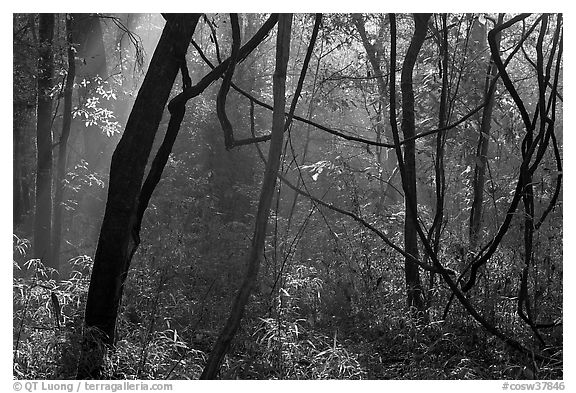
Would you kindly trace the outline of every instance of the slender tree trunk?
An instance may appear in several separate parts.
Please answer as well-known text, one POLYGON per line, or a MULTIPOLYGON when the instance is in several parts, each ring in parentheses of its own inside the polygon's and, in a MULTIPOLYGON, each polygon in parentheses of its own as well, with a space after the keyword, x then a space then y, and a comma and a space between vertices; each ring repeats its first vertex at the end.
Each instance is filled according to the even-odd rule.
POLYGON ((63 210, 62 204, 64 192, 64 179, 66 171, 67 151, 68 137, 69 139, 72 116, 72 97, 75 74, 75 52, 72 45, 73 15, 68 15, 66 19, 66 23, 68 70, 65 84, 62 132, 60 137, 55 188, 56 186, 54 201, 54 213, 52 250, 53 254, 52 259, 55 263, 59 263, 61 245, 63 210))
MULTIPOLYGON (((415 30, 403 63, 401 75, 402 107, 403 112, 401 127, 405 139, 412 138, 415 134, 415 120, 414 95, 412 74, 416 60, 425 39, 427 31, 427 25, 431 14, 414 14, 415 30)), ((417 229, 415 225, 415 215, 417 211, 416 165, 415 158, 415 139, 404 144, 404 159, 405 173, 403 184, 405 195, 405 220, 404 235, 405 251, 417 259, 419 258, 417 229)), ((405 263, 405 275, 407 287, 407 298, 408 306, 412 307, 421 312, 425 310, 425 305, 418 266, 407 257, 405 263)))
MULTIPOLYGON (((93 83, 79 87, 79 95, 82 102, 94 94, 94 78, 99 77, 103 79, 107 79, 107 60, 104 46, 103 33, 99 16, 91 14, 71 14, 75 21, 73 38, 76 45, 77 43, 77 56, 79 60, 77 64, 77 76, 80 80, 85 79, 93 83)), ((84 140, 84 158, 88 163, 90 169, 94 172, 98 170, 102 163, 104 154, 104 149, 108 138, 102 131, 100 125, 90 125, 82 128, 84 140)), ((108 100, 101 100, 100 105, 106 107, 108 100)))
POLYGON ((30 132, 31 130, 30 124, 35 117, 36 105, 35 103, 31 105, 24 105, 20 106, 14 110, 13 128, 13 225, 14 229, 24 224, 26 216, 30 212, 31 204, 31 196, 34 191, 32 188, 31 180, 35 177, 35 170, 30 167, 36 164, 29 158, 37 153, 33 152, 34 146, 34 131, 30 132))
POLYGON ((142 186, 145 169, 160 122, 175 79, 180 67, 199 18, 198 13, 197 14, 172 15, 167 22, 150 63, 148 71, 140 89, 122 137, 112 157, 107 204, 95 257, 86 306, 84 339, 77 377, 81 379, 100 377, 104 351, 114 344, 116 321, 124 284, 129 267, 129 262, 137 244, 138 234, 135 229, 140 190, 142 186))
MULTIPOLYGON (((445 132, 441 131, 436 135, 435 177, 436 199, 436 206, 434 220, 430 232, 434 252, 438 255, 444 217, 445 177, 444 164, 445 138, 445 132)), ((442 75, 442 82, 441 95, 439 109, 438 128, 443 128, 448 124, 449 111, 448 107, 449 91, 448 66, 449 57, 448 38, 447 14, 442 14, 442 33, 439 37, 440 42, 440 51, 442 55, 441 67, 442 75)), ((430 277, 427 303, 427 307, 430 308, 432 304, 433 290, 435 283, 435 273, 430 271, 430 277)))
MULTIPOLYGON (((308 109, 307 119, 311 121, 314 111, 315 99, 317 91, 317 81, 319 73, 319 69, 321 62, 323 50, 323 45, 321 45, 317 63, 316 64, 316 70, 312 84, 311 93, 308 109)), ((306 130, 306 134, 300 160, 301 160, 300 165, 305 165, 310 143, 311 127, 308 123, 306 130)), ((289 212, 286 232, 289 233, 292 221, 296 208, 299 194, 295 192, 289 212)), ((315 42, 322 18, 317 15, 315 23, 315 27, 312 34, 315 42)), ((298 175, 296 186, 300 188, 302 179, 298 175)), ((296 161, 296 156, 293 157, 296 161)))
MULTIPOLYGON (((388 90, 386 77, 383 73, 381 65, 382 57, 384 50, 381 41, 384 29, 384 19, 381 20, 380 32, 376 40, 375 44, 371 44, 366 32, 364 19, 361 14, 353 14, 352 18, 360 36, 377 83, 379 99, 379 107, 377 112, 376 131, 376 141, 380 143, 385 136, 387 140, 391 140, 391 130, 386 130, 384 126, 384 110, 387 105, 386 99, 388 90)), ((396 203, 398 193, 392 183, 394 170, 396 166, 396 158, 393 153, 383 149, 382 147, 376 147, 378 161, 379 173, 383 191, 382 202, 396 203), (384 189, 383 169, 386 169, 386 175, 389 180, 384 189)))
MULTIPOLYGON (((496 88, 496 83, 491 85, 492 81, 497 75, 497 68, 491 59, 486 78, 484 92, 484 101, 487 102, 483 112, 477 149, 474 176, 472 183, 473 187, 473 199, 471 207, 469 234, 469 243, 472 250, 476 248, 480 239, 480 235, 482 219, 484 186, 487 163, 487 158, 489 146, 489 137, 491 126, 493 109, 495 100, 494 95, 496 88)), ((496 37, 497 48, 500 49, 500 32, 496 37)), ((503 23, 503 15, 501 12, 498 19, 498 24, 503 23)))
POLYGON ((37 159, 36 182, 36 202, 34 232, 34 257, 41 259, 46 266, 58 269, 51 259, 50 244, 51 240, 52 192, 52 101, 50 94, 53 82, 53 53, 52 48, 54 28, 54 14, 40 14, 39 21, 39 50, 37 92, 37 159))
MULTIPOLYGON (((79 14, 71 14, 74 20, 73 33, 72 37, 77 51, 76 56, 76 78, 79 82, 85 80, 91 83, 85 85, 80 83, 77 90, 79 101, 82 105, 90 98, 96 96, 96 77, 104 80, 108 77, 107 62, 100 16, 96 14, 79 14)), ((78 127, 79 144, 75 147, 82 153, 81 158, 87 162, 89 171, 103 175, 106 167, 105 163, 109 162, 112 143, 109 136, 104 133, 100 124, 91 124, 86 126, 83 124, 78 127)), ((82 238, 90 244, 95 244, 97 240, 105 204, 105 197, 106 189, 98 187, 88 187, 83 189, 78 197, 79 201, 79 209, 87 215, 88 219, 83 221, 82 238)), ((114 112, 117 101, 100 99, 98 106, 114 112)), ((74 164, 71 157, 70 164, 74 164)), ((80 232, 76 228, 76 233, 80 232)))
POLYGON ((239 326, 251 293, 256 283, 261 258, 263 253, 268 219, 275 188, 277 174, 279 169, 284 133, 285 93, 286 73, 289 55, 292 14, 280 14, 278 21, 278 29, 276 53, 276 68, 273 79, 273 87, 274 105, 272 131, 272 135, 265 174, 261 191, 252 244, 247 262, 247 269, 243 283, 232 306, 231 313, 210 355, 205 368, 200 379, 214 379, 219 371, 222 361, 239 326))
MULTIPOLYGON (((24 216, 29 213, 31 189, 30 180, 36 173, 35 169, 29 168, 31 162, 30 157, 34 143, 30 125, 31 121, 36 119, 37 90, 34 88, 37 82, 36 76, 31 73, 29 69, 31 58, 31 54, 21 48, 23 43, 37 45, 37 36, 34 31, 35 27, 35 14, 13 14, 13 22, 15 27, 25 24, 23 33, 14 31, 13 54, 13 70, 14 80, 13 103, 13 226, 15 231, 23 222, 24 216)), ((33 166, 36 163, 34 159, 33 166)))
POLYGON ((22 131, 23 115, 15 108, 14 112, 13 127, 13 227, 16 228, 21 221, 23 214, 23 195, 22 185, 23 181, 22 160, 22 137, 23 129, 22 131))

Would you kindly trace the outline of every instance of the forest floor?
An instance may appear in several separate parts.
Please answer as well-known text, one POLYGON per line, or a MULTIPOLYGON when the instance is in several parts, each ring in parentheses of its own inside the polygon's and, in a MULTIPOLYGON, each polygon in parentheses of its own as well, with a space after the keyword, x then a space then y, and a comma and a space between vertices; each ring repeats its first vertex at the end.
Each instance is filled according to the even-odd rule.
MULTIPOLYGON (((304 333, 297 343, 285 343, 276 353, 283 355, 274 356, 274 345, 268 340, 269 346, 265 355, 255 345, 243 346, 241 351, 237 347, 222 371, 221 377, 228 379, 351 379, 392 380, 494 380, 519 379, 562 380, 562 346, 551 346, 545 351, 552 360, 546 363, 536 362, 514 351, 478 327, 456 328, 437 325, 432 328, 393 330, 371 334, 354 329, 341 339, 334 340, 336 335, 332 331, 332 337, 317 331, 304 333), (304 346, 318 344, 310 335, 325 337, 323 342, 326 346, 315 351, 306 350, 304 346), (295 353, 309 355, 299 357, 295 353)), ((261 339, 259 345, 265 344, 261 339)))

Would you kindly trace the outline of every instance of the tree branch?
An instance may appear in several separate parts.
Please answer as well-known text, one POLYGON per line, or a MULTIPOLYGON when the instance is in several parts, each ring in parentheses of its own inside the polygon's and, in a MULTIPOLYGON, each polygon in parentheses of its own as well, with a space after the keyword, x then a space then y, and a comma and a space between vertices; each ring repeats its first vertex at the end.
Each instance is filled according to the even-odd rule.
POLYGON ((232 43, 231 54, 229 64, 224 75, 223 80, 216 99, 217 115, 224 133, 225 146, 227 150, 234 146, 233 128, 226 114, 225 106, 227 97, 237 61, 240 45, 240 28, 237 14, 230 14, 230 19, 232 27, 232 43))

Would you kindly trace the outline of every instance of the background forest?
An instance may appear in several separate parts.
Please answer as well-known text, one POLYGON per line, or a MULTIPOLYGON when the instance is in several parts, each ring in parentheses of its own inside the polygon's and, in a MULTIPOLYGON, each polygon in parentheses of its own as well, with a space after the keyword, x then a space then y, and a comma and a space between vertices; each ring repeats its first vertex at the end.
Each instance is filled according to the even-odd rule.
POLYGON ((563 379, 563 342, 562 185, 563 19, 559 14, 13 14, 13 376, 18 379, 563 379))

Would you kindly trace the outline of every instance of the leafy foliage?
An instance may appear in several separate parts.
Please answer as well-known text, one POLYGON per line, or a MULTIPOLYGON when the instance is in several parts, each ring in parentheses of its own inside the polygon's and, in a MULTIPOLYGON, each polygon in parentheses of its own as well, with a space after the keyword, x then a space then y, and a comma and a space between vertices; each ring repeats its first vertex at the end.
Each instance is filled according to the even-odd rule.
MULTIPOLYGON (((417 133, 431 133, 416 139, 418 221, 431 244, 438 225, 438 241, 432 256, 420 245, 422 267, 431 266, 436 256, 460 289, 467 280, 478 250, 489 246, 508 216, 510 227, 480 271, 474 287, 464 295, 481 316, 506 335, 534 350, 530 356, 512 350, 477 324, 438 273, 420 268, 427 317, 418 319, 406 307, 405 256, 384 244, 382 235, 395 245, 403 245, 405 228, 404 189, 391 139, 388 91, 382 96, 363 41, 350 14, 326 14, 296 112, 310 124, 295 120, 286 132, 281 176, 303 191, 299 194, 282 182, 277 182, 261 269, 240 329, 218 375, 225 379, 555 379, 563 378, 563 301, 561 156, 563 152, 561 97, 555 112, 546 114, 554 126, 532 175, 534 217, 543 221, 533 228, 530 255, 526 258, 527 194, 509 214, 526 148, 526 130, 514 99, 499 80, 495 94, 488 150, 480 247, 470 245, 469 232, 475 168, 482 163, 477 153, 482 121, 482 104, 490 55, 486 36, 495 26, 496 14, 448 14, 448 124, 458 123, 444 132, 443 163, 445 178, 443 217, 438 223, 437 132, 442 86, 442 15, 434 15, 413 76, 417 133), (518 315, 522 294, 530 319, 544 326, 535 330, 518 315)), ((198 379, 243 279, 264 166, 253 144, 226 151, 221 127, 214 112, 218 83, 191 101, 159 185, 144 216, 140 246, 135 254, 123 292, 115 346, 106 352, 104 377, 112 379, 198 379)), ((103 24, 106 53, 112 57, 111 76, 76 79, 74 116, 77 138, 71 149, 66 178, 63 260, 68 260, 57 276, 30 255, 29 229, 23 213, 13 236, 14 377, 20 379, 67 379, 75 376, 82 336, 83 313, 102 214, 109 177, 106 163, 120 136, 142 75, 134 67, 143 52, 153 53, 153 43, 144 38, 160 34, 162 17, 146 15, 137 17, 117 16, 137 33, 138 51, 122 42, 125 31, 116 23, 103 24), (87 159, 86 131, 101 133, 101 159, 87 159)), ((23 48, 33 45, 34 16, 15 15, 14 93, 21 139, 17 147, 19 190, 25 190, 34 153, 29 129, 32 123, 34 60, 23 48)), ((537 60, 541 21, 538 13, 502 32, 502 58, 509 56, 533 23, 537 26, 505 66, 522 102, 532 112, 539 106, 537 60)), ((270 36, 238 68, 233 80, 242 91, 270 105, 274 41, 270 36)), ((232 91, 227 98, 227 113, 238 139, 270 134, 271 112, 232 91)), ((193 39, 214 64, 230 55, 231 41, 227 14, 208 15, 198 26, 193 39)), ((360 15, 368 42, 377 52, 386 89, 390 88, 390 21, 386 15, 360 15)), ((292 95, 310 36, 311 15, 295 15, 287 82, 292 95)), ((397 88, 400 81, 400 67, 414 27, 411 15, 397 15, 397 88)), ((192 80, 200 80, 210 69, 195 49, 185 55, 192 80)), ((247 41, 265 19, 265 15, 242 15, 242 42, 247 41)), ((554 46, 554 30, 562 20, 552 15, 542 38, 544 48, 554 46)), ((60 57, 55 56, 61 81, 67 72, 60 57)), ((58 82, 51 91, 57 101, 63 84, 58 82)), ((181 82, 176 80, 173 95, 182 92, 181 82)), ((560 71, 557 95, 562 97, 562 76, 560 71)), ((57 123, 63 114, 58 106, 53 117, 57 123)), ((543 62, 554 56, 551 51, 543 51, 543 62)), ((562 58, 550 62, 561 71, 562 58)), ((167 115, 162 121, 160 135, 167 126, 167 115)), ((266 156, 267 143, 257 144, 266 156)), ((544 98, 554 96, 549 85, 544 98)))

